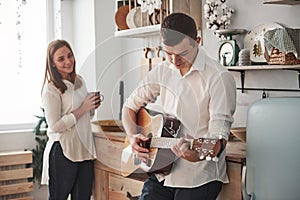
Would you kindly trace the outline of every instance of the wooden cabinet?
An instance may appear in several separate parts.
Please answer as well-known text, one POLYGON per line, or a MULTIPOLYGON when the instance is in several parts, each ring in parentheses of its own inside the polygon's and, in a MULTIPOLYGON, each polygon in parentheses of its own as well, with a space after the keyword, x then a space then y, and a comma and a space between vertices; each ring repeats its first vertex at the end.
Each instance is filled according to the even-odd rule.
POLYGON ((120 173, 120 172, 113 170, 104 165, 101 162, 97 161, 95 163, 95 175, 94 196, 94 200, 129 200, 128 196, 135 197, 139 196, 142 188, 144 179, 139 179, 129 178, 123 177, 120 173))
POLYGON ((142 175, 139 177, 126 178, 121 175, 121 155, 124 148, 125 133, 121 132, 99 132, 94 134, 95 142, 96 146, 98 159, 96 160, 94 169, 95 169, 94 199, 95 200, 128 200, 128 195, 135 196, 139 196, 146 176, 142 175))
MULTIPOLYGON (((95 142, 97 151, 98 158, 95 163, 95 168, 94 200, 129 200, 128 195, 135 197, 140 195, 144 180, 147 178, 146 174, 139 174, 134 177, 123 177, 120 172, 121 166, 121 154, 124 147, 125 133, 121 132, 101 132, 94 133, 95 142)), ((241 142, 235 141, 237 142, 229 142, 227 146, 227 172, 229 176, 230 182, 229 184, 224 184, 223 188, 217 200, 242 200, 241 191, 241 170, 245 161, 246 153, 246 144, 241 142)))
POLYGON ((242 169, 246 162, 246 143, 241 142, 237 141, 232 141, 234 142, 228 142, 226 150, 227 151, 227 155, 226 159, 227 163, 227 172, 229 179, 230 183, 226 184, 223 184, 222 189, 217 199, 218 200, 242 200, 242 169))

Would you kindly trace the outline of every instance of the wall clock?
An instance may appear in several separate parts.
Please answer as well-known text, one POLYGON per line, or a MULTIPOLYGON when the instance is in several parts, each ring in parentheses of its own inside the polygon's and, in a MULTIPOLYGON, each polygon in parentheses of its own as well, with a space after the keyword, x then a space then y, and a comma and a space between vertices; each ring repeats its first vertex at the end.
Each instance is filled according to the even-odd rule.
POLYGON ((219 42, 218 47, 218 53, 217 58, 218 56, 218 61, 224 66, 235 66, 238 60, 238 54, 240 50, 238 45, 237 44, 236 40, 232 39, 232 35, 235 35, 240 34, 246 32, 246 30, 242 29, 223 29, 219 30, 216 30, 216 34, 220 35, 221 36, 225 36, 225 39, 221 37, 222 38, 219 42))

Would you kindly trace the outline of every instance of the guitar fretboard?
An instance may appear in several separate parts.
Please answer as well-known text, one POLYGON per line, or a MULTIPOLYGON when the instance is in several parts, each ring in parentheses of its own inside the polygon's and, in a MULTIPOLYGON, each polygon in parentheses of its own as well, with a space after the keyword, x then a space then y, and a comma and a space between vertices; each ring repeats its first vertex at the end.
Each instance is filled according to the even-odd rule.
POLYGON ((175 144, 176 144, 177 141, 178 143, 179 138, 175 138, 163 137, 153 137, 151 141, 151 143, 150 147, 156 148, 160 148, 169 149, 175 144))

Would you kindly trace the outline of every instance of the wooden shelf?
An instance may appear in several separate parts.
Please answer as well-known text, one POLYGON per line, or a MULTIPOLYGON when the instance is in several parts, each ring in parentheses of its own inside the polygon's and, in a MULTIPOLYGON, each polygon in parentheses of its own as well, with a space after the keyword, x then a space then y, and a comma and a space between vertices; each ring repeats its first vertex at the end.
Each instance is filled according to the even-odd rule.
MULTIPOLYGON (((148 19, 147 22, 142 24, 147 25, 142 27, 123 30, 116 30, 114 34, 115 37, 138 38, 144 38, 156 36, 159 36, 160 25, 161 21, 165 16, 171 13, 176 12, 183 12, 188 14, 194 18, 196 23, 197 28, 200 32, 202 25, 202 20, 201 22, 202 17, 201 15, 202 5, 201 1, 197 0, 189 0, 188 3, 182 3, 182 0, 162 0, 161 10, 159 15, 153 14, 152 19, 153 23, 150 23, 148 19), (160 18, 158 20, 154 20, 155 16, 160 18), (161 20, 160 15, 163 15, 161 20)), ((116 8, 116 13, 120 5, 141 6, 136 4, 137 0, 115 0, 116 8)), ((143 16, 141 20, 144 21, 144 17, 143 16)))
POLYGON ((114 36, 117 37, 137 38, 143 38, 151 36, 155 36, 159 35, 160 25, 159 23, 158 25, 154 25, 142 27, 131 29, 123 30, 119 31, 115 31, 115 32, 114 36))
MULTIPOLYGON (((239 91, 240 89, 243 94, 245 90, 249 90, 266 91, 276 91, 295 92, 300 92, 300 65, 254 65, 250 66, 233 66, 225 67, 230 71, 240 72, 241 84, 241 88, 237 88, 239 91), (252 70, 288 70, 297 71, 298 75, 298 89, 278 88, 247 88, 243 85, 245 85, 245 71, 249 71, 252 70)), ((263 99, 264 97, 264 92, 263 94, 263 99)))
POLYGON ((300 5, 300 1, 298 0, 264 0, 264 4, 274 4, 289 5, 300 5))
POLYGON ((296 70, 300 69, 300 65, 253 65, 249 66, 234 66, 226 67, 228 70, 233 71, 238 71, 245 70, 243 71, 250 70, 292 70, 292 69, 296 70))

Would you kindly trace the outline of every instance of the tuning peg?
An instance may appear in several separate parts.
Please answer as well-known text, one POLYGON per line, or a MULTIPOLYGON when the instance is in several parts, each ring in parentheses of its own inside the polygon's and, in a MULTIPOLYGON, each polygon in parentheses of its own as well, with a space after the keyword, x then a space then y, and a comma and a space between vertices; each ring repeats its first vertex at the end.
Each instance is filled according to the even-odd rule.
POLYGON ((201 159, 199 160, 203 160, 205 157, 203 153, 201 154, 200 154, 199 158, 201 159))
POLYGON ((218 162, 219 158, 218 160, 218 157, 214 156, 216 157, 214 157, 211 159, 215 162, 218 162))
POLYGON ((207 157, 206 155, 206 160, 209 161, 213 160, 212 159, 210 155, 208 155, 207 157))
POLYGON ((217 140, 216 139, 212 139, 211 142, 211 144, 215 145, 217 142, 217 140))

